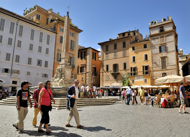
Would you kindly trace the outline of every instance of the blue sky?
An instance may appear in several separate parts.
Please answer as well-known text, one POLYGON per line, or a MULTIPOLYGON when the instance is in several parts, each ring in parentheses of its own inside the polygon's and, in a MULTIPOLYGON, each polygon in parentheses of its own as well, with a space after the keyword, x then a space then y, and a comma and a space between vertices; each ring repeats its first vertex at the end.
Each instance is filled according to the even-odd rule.
POLYGON ((110 38, 116 38, 118 33, 130 30, 139 29, 139 31, 145 38, 145 33, 149 34, 149 22, 157 20, 160 21, 168 16, 172 16, 172 17, 177 28, 178 38, 178 46, 184 50, 184 54, 188 54, 190 50, 190 36, 188 32, 190 31, 190 0, 0 0, 1 6, 6 9, 16 13, 22 16, 24 8, 28 8, 28 9, 36 4, 46 9, 52 8, 54 12, 59 12, 62 16, 66 15, 68 4, 70 7, 70 17, 73 23, 83 30, 83 32, 79 34, 79 45, 87 47, 92 47, 96 49, 101 48, 97 43, 101 42, 106 41, 110 38))

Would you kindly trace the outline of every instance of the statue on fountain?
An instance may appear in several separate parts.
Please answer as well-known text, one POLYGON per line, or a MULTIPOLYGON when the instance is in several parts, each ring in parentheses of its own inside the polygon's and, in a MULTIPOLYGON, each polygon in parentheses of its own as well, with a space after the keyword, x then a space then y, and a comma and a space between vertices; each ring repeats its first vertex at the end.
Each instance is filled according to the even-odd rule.
POLYGON ((64 73, 65 75, 64 71, 65 73, 64 68, 62 65, 60 65, 56 68, 56 72, 55 75, 51 80, 52 85, 53 87, 58 86, 65 86, 64 83, 64 73))

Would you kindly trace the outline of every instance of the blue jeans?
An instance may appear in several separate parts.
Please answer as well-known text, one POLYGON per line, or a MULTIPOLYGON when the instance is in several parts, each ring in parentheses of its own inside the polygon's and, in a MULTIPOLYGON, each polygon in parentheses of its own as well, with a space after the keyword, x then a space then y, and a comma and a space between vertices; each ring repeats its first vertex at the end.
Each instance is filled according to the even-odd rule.
POLYGON ((129 104, 130 100, 130 96, 132 95, 128 94, 127 93, 127 97, 126 104, 129 104))

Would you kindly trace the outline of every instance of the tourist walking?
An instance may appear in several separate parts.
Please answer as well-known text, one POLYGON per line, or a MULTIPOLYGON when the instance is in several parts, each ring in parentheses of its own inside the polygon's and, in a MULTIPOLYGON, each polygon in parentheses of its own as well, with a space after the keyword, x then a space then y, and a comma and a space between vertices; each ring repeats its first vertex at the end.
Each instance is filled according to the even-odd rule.
POLYGON ((21 89, 18 90, 16 94, 17 100, 17 104, 16 102, 18 114, 18 119, 16 123, 12 125, 15 127, 15 128, 19 130, 19 133, 23 133, 24 127, 24 119, 25 119, 28 112, 28 100, 30 103, 30 108, 32 108, 32 103, 30 98, 30 94, 28 88, 28 83, 27 81, 23 81, 21 84, 21 89))
POLYGON ((38 99, 40 91, 43 87, 43 83, 41 82, 39 82, 38 87, 33 93, 34 107, 33 121, 32 122, 33 127, 36 127, 37 121, 37 116, 40 111, 41 114, 42 116, 42 113, 40 109, 38 109, 38 101, 39 97, 38 99))
POLYGON ((123 101, 125 104, 126 100, 126 89, 122 89, 124 90, 121 92, 121 94, 122 98, 121 96, 122 103, 123 105, 123 101))
POLYGON ((148 101, 149 97, 148 90, 146 88, 144 94, 145 100, 145 104, 148 105, 149 101, 149 99, 148 101))
POLYGON ((185 91, 184 83, 181 83, 181 85, 179 89, 180 98, 181 104, 181 105, 179 109, 179 113, 182 113, 183 114, 184 113, 189 113, 187 112, 186 111, 186 107, 187 101, 185 91), (183 113, 182 112, 181 111, 183 107, 183 112, 183 113))
POLYGON ((132 89, 132 105, 134 105, 134 103, 138 104, 136 97, 137 93, 136 89, 132 89))
POLYGON ((77 80, 74 80, 74 85, 73 85, 70 87, 69 88, 67 94, 68 99, 67 103, 67 107, 70 111, 67 119, 66 124, 65 126, 68 127, 74 127, 70 125, 70 122, 73 116, 74 116, 75 120, 77 125, 76 128, 84 128, 82 127, 84 126, 80 125, 79 114, 77 108, 77 103, 79 96, 79 89, 78 84, 79 86, 79 80, 75 79, 77 80))
POLYGON ((44 85, 44 88, 41 89, 39 96, 38 104, 38 108, 42 111, 42 116, 38 130, 38 132, 45 132, 42 129, 42 125, 45 124, 46 130, 46 134, 50 134, 52 133, 49 129, 48 125, 50 117, 49 119, 49 111, 53 110, 52 109, 51 103, 51 99, 55 105, 55 100, 53 98, 51 87, 51 82, 48 80, 47 80, 44 85))
POLYGON ((100 92, 100 98, 102 98, 102 95, 103 91, 101 87, 100 92))
POLYGON ((141 105, 145 105, 143 104, 144 102, 144 90, 142 86, 139 91, 139 95, 141 103, 141 105))
POLYGON ((130 85, 129 87, 126 91, 127 96, 127 100, 126 104, 129 105, 132 92, 130 85))

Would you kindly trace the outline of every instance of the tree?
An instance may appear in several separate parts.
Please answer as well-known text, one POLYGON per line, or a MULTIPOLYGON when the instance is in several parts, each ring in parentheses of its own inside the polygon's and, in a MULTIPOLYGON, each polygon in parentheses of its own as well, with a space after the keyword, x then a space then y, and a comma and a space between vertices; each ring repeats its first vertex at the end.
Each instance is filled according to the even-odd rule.
POLYGON ((123 86, 131 86, 129 78, 129 74, 126 74, 126 77, 124 78, 122 82, 123 86))

